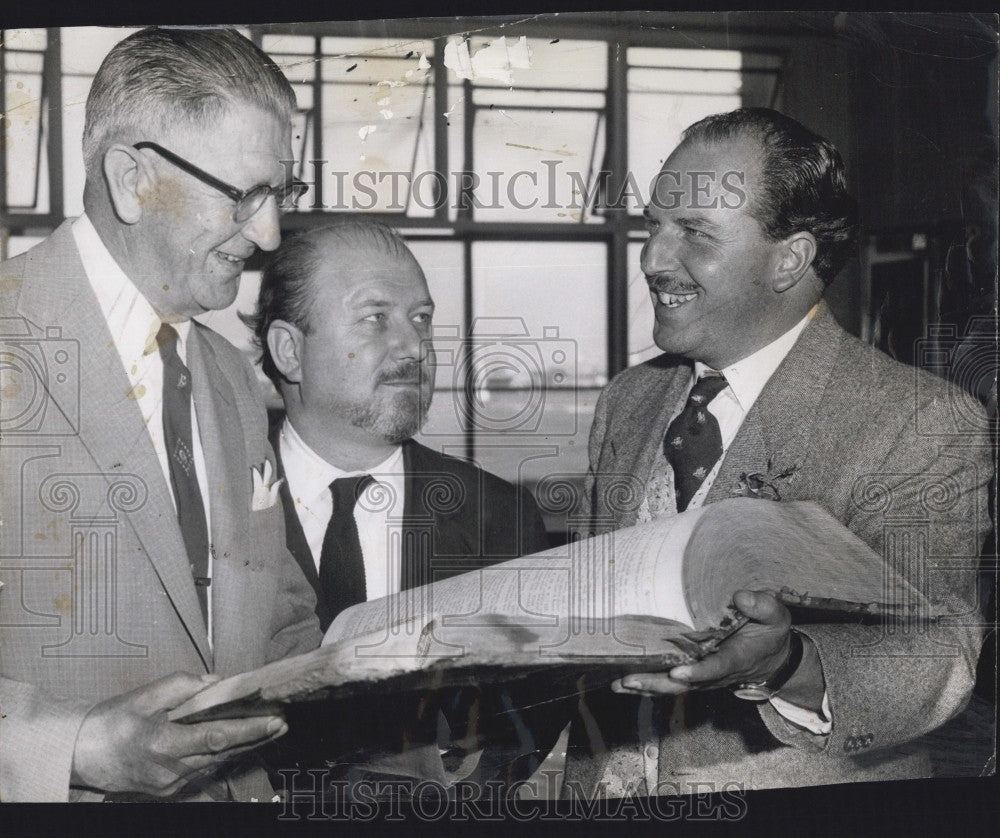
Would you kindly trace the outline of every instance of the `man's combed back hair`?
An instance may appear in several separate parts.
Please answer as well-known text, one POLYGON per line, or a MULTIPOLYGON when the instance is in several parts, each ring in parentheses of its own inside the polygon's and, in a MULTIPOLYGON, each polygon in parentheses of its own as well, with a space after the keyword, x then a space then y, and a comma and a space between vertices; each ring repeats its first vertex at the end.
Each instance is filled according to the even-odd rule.
MULTIPOLYGON (((272 255, 263 272, 256 310, 253 314, 240 315, 241 319, 253 332, 254 343, 261 352, 260 359, 264 372, 277 388, 282 378, 267 347, 267 332, 276 319, 296 325, 305 335, 311 332, 309 313, 315 301, 315 278, 322 266, 323 247, 384 253, 396 259, 415 259, 404 240, 393 230, 375 221, 361 217, 342 217, 325 226, 294 235, 284 240, 279 249, 272 255)), ((325 265, 328 272, 337 271, 336 263, 325 265)))
POLYGON ((295 107, 295 96, 290 84, 272 59, 233 29, 184 29, 146 28, 124 39, 109 52, 96 74, 87 101, 83 143, 85 167, 89 177, 98 178, 104 153, 109 145, 123 137, 133 142, 152 137, 179 120, 209 130, 231 104, 253 104, 287 121, 295 107))
POLYGON ((781 240, 796 232, 809 231, 817 241, 817 252, 813 265, 816 274, 825 284, 832 281, 855 251, 858 225, 857 203, 847 190, 843 161, 837 149, 829 142, 789 117, 768 108, 743 108, 731 112, 710 116, 688 127, 683 134, 682 144, 693 141, 718 142, 744 138, 758 141, 762 148, 762 198, 751 205, 750 212, 773 241, 781 240))

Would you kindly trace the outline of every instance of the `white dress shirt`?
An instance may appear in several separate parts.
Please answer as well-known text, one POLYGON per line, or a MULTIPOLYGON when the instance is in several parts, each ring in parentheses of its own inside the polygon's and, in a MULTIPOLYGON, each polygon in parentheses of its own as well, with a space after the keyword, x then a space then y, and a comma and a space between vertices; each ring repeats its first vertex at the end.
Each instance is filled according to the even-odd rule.
MULTIPOLYGON (((113 258, 87 216, 83 214, 72 224, 72 231, 87 276, 95 295, 130 383, 128 398, 135 401, 141 412, 144 425, 155 451, 168 488, 168 493, 176 512, 163 429, 163 365, 155 339, 162 321, 150 304, 113 258)), ((211 530, 210 495, 204 453, 199 431, 196 411, 192 409, 192 436, 196 475, 201 493, 209 534, 211 530)), ((191 327, 190 320, 172 323, 178 334, 177 349, 180 360, 186 364, 186 343, 191 327)), ((211 644, 211 612, 212 588, 208 586, 209 615, 208 637, 211 644)), ((212 574, 212 560, 209 554, 209 578, 212 574)))
POLYGON ((396 447, 386 460, 370 469, 345 471, 327 462, 308 445, 286 418, 281 430, 279 444, 285 478, 306 540, 318 572, 324 536, 331 517, 333 504, 330 485, 334 479, 368 473, 375 481, 359 497, 354 512, 365 569, 366 596, 369 601, 401 591, 401 563, 399 534, 404 506, 404 466, 401 446, 396 447))

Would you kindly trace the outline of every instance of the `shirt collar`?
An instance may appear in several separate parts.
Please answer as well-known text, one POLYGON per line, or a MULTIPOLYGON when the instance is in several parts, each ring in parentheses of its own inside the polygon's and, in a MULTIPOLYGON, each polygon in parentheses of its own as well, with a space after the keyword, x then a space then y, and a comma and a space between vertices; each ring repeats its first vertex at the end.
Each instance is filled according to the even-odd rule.
MULTIPOLYGON (((789 330, 774 341, 747 357, 719 371, 724 375, 728 384, 744 413, 748 412, 773 374, 792 348, 802 331, 814 315, 815 307, 805 317, 789 330)), ((695 381, 705 373, 715 371, 701 362, 696 360, 694 369, 695 381)))
POLYGON ((371 474, 381 482, 403 477, 402 446, 397 446, 385 460, 370 469, 346 471, 330 464, 317 453, 303 440, 287 417, 282 426, 280 441, 282 462, 292 496, 306 501, 320 496, 334 479, 362 474, 371 474))
MULTIPOLYGON (((72 224, 72 230, 85 271, 120 355, 130 376, 134 374, 132 368, 137 359, 156 351, 155 337, 162 321, 148 301, 114 259, 85 212, 72 224)), ((178 352, 182 360, 186 360, 185 348, 191 321, 185 320, 172 324, 178 333, 178 352)))

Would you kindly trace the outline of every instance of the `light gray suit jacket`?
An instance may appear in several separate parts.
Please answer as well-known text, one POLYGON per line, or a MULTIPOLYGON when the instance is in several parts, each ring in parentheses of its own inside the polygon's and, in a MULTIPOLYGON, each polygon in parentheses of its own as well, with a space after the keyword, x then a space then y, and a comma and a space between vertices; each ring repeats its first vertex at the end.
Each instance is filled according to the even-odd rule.
MULTIPOLYGON (((252 469, 274 458, 266 437, 266 415, 249 365, 236 348, 201 324, 193 323, 187 347, 196 410, 205 454, 211 506, 213 643, 209 644, 172 498, 127 378, 66 222, 40 245, 0 266, 3 333, 0 338, 7 374, 0 452, 3 524, 0 569, 0 800, 67 800, 74 743, 86 711, 97 702, 177 671, 232 675, 320 644, 313 591, 285 547, 281 506, 251 511, 252 469)), ((270 799, 270 787, 255 758, 247 758, 193 796, 270 799)))
MULTIPOLYGON (((661 793, 699 791, 692 783, 736 784, 749 789, 927 775, 928 760, 916 739, 962 710, 973 686, 982 630, 975 595, 976 563, 989 523, 986 488, 993 471, 985 415, 977 401, 940 379, 899 363, 845 333, 822 306, 748 413, 725 456, 706 503, 745 493, 748 475, 774 476, 795 465, 794 475, 773 482, 783 500, 815 500, 926 591, 967 615, 928 633, 853 624, 814 623, 795 626, 813 640, 822 661, 834 727, 828 736, 815 735, 789 724, 768 704, 757 705, 737 699, 727 690, 691 693, 656 708, 655 733, 637 733, 636 702, 609 693, 585 698, 581 711, 598 722, 575 725, 567 768, 570 787, 591 794, 604 771, 631 771, 640 744, 658 746, 661 793)), ((617 375, 601 394, 591 434, 588 488, 596 530, 606 531, 634 524, 656 452, 690 382, 691 366, 677 357, 663 356, 617 375)))

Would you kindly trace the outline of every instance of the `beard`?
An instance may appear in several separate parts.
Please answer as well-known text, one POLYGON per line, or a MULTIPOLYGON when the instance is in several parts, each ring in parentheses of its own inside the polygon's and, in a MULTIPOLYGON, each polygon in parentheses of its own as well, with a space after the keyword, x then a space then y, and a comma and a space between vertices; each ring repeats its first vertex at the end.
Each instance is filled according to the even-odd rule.
POLYGON ((425 424, 433 394, 433 381, 430 369, 423 365, 413 362, 380 373, 376 380, 379 385, 402 381, 419 381, 419 386, 402 390, 388 389, 379 391, 365 402, 352 405, 349 412, 349 421, 353 425, 392 444, 399 444, 415 435, 425 424))

